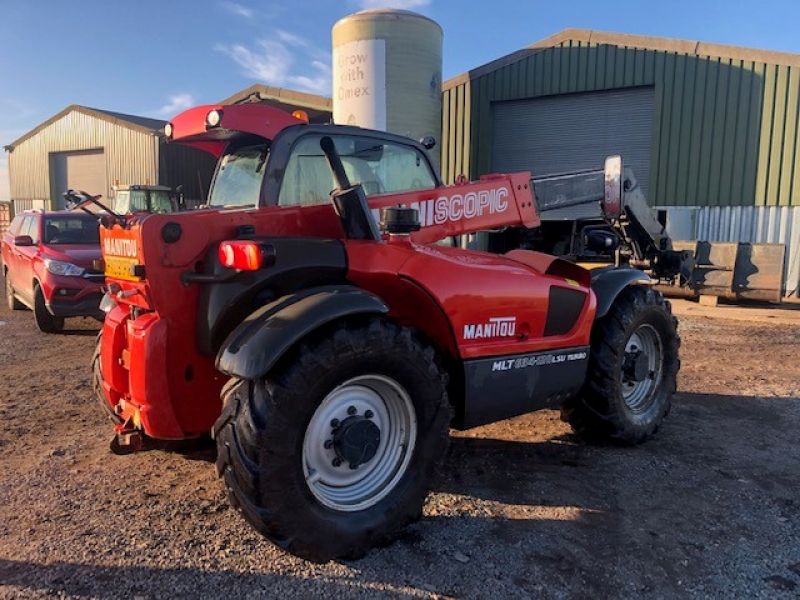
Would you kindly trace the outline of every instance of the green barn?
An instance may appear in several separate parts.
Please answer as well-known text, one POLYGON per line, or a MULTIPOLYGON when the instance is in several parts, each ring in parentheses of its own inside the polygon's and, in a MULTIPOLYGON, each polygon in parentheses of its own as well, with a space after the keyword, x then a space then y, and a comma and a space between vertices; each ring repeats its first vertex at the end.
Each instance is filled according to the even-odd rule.
POLYGON ((575 29, 568 29, 521 50, 443 82, 442 177, 450 183, 461 173, 473 178, 487 172, 529 170, 537 175, 601 168, 605 155, 621 154, 627 166, 632 167, 652 206, 666 209, 674 238, 723 241, 776 242, 787 244, 785 294, 796 295, 800 273, 800 208, 800 162, 800 55, 681 40, 575 29))

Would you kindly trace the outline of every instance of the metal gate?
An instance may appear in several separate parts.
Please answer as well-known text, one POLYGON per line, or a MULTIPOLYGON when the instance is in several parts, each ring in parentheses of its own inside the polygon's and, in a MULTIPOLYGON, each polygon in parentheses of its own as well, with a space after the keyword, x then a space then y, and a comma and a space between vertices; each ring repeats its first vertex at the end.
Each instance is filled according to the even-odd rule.
POLYGON ((602 168, 606 156, 616 154, 622 155, 625 166, 633 168, 636 177, 646 196, 649 182, 654 106, 654 89, 650 87, 638 87, 619 90, 552 96, 530 99, 497 102, 492 105, 493 130, 492 141, 492 171, 499 172, 529 170, 536 176, 582 170, 602 168))

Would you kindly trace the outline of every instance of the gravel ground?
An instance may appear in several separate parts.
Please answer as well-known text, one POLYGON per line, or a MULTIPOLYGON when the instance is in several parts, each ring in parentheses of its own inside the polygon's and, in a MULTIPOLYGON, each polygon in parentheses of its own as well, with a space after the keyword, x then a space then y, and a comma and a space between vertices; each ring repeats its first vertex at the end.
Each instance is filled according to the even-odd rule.
POLYGON ((77 319, 68 335, 47 336, 36 332, 30 312, 10 313, 3 305, 0 316, 0 598, 85 597, 107 598, 238 597, 572 597, 798 597, 800 593, 800 466, 800 363, 797 359, 800 322, 776 324, 691 316, 682 317, 683 369, 672 413, 657 438, 637 448, 592 446, 577 442, 552 410, 454 435, 445 479, 430 496, 422 521, 408 529, 401 540, 356 562, 315 565, 283 553, 254 533, 227 505, 213 471, 211 451, 149 451, 122 458, 109 453, 110 426, 91 398, 88 366, 97 325, 77 319))

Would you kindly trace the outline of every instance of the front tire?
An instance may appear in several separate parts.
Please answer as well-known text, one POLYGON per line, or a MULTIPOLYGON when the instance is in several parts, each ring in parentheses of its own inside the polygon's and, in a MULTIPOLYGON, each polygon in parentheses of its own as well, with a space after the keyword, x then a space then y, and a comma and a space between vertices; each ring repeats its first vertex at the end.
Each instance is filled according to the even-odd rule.
POLYGON ((13 287, 10 281, 8 272, 6 271, 4 274, 5 286, 5 291, 7 303, 9 310, 17 311, 25 309, 25 307, 16 297, 14 292, 13 287))
POLYGON ((365 324, 348 324, 303 343, 262 381, 231 379, 223 390, 223 411, 213 430, 218 446, 217 469, 227 488, 229 500, 258 531, 291 553, 316 562, 363 556, 370 548, 391 542, 403 527, 418 519, 434 473, 446 451, 451 411, 446 390, 447 379, 432 348, 424 344, 410 330, 376 318, 365 324))
POLYGON ((62 318, 53 316, 47 309, 45 299, 41 287, 37 286, 35 290, 34 311, 34 315, 37 327, 42 333, 56 333, 62 331, 64 326, 64 319, 62 318))
POLYGON ((591 337, 591 348, 587 379, 580 393, 562 406, 562 418, 569 423, 577 434, 589 440, 605 439, 626 444, 641 443, 657 431, 670 409, 672 397, 676 389, 677 373, 680 366, 679 353, 680 339, 677 332, 677 319, 672 315, 670 303, 659 292, 648 287, 632 286, 620 293, 608 313, 595 323, 591 337))

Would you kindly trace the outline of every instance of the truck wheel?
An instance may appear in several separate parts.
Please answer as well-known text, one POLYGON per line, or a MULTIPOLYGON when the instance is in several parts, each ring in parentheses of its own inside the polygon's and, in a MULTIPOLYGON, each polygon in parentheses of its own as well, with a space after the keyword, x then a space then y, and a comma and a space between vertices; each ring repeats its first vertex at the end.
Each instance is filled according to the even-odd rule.
POLYGON ((5 272, 4 275, 5 284, 5 288, 7 303, 9 310, 22 310, 26 307, 14 296, 14 291, 7 272, 5 272))
POLYGON ((403 527, 418 519, 433 475, 446 451, 451 410, 446 390, 447 376, 438 365, 434 349, 422 343, 410 330, 379 319, 360 325, 342 325, 329 334, 304 343, 262 380, 231 379, 222 392, 224 409, 213 429, 218 448, 217 471, 225 483, 230 501, 257 530, 278 545, 296 555, 319 563, 337 558, 358 558, 372 547, 389 543, 403 527))
POLYGON ((96 344, 92 359, 92 384, 94 393, 97 400, 103 411, 110 419, 115 424, 122 423, 122 419, 114 412, 106 397, 103 387, 103 378, 101 368, 101 354, 102 332, 97 337, 96 344))
POLYGON ((672 316, 670 305, 657 290, 640 286, 634 286, 622 291, 607 314, 596 322, 591 337, 591 347, 587 379, 580 394, 562 405, 562 418, 570 423, 575 432, 587 439, 607 439, 627 444, 638 444, 654 434, 669 411, 680 364, 678 352, 680 341, 677 331, 677 320, 672 316))
POLYGON ((64 319, 52 315, 48 310, 45 303, 45 299, 40 287, 38 285, 35 290, 34 313, 36 324, 39 330, 44 333, 55 333, 63 330, 64 324, 64 319))

